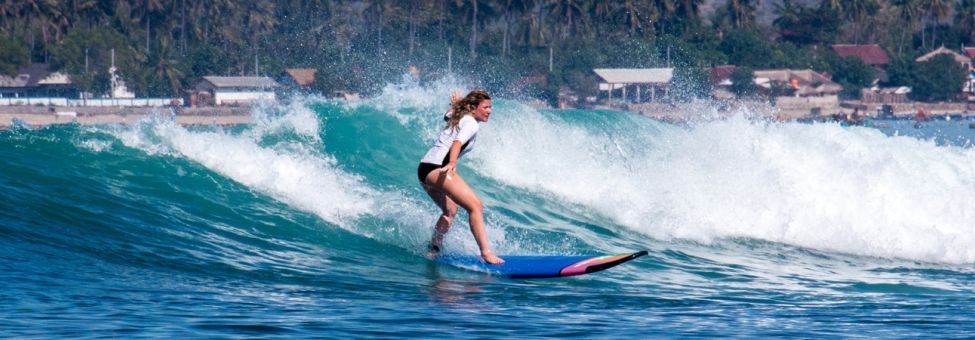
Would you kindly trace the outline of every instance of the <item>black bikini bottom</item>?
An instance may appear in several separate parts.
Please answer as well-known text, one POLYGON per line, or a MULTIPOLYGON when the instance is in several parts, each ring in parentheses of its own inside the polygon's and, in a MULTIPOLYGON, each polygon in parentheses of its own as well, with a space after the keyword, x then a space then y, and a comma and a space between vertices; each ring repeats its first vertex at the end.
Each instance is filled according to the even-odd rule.
POLYGON ((417 172, 418 178, 421 184, 424 184, 427 176, 432 172, 444 166, 441 165, 426 163, 421 162, 417 168, 417 172))

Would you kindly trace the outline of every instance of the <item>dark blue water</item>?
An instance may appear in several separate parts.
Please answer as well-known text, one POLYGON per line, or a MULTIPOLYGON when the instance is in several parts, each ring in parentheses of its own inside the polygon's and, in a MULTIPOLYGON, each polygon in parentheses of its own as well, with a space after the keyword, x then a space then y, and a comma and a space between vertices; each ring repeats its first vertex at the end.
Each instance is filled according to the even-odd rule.
MULTIPOLYGON (((160 120, 129 127, 56 126, 38 130, 0 131, 0 337, 343 337, 497 337, 796 336, 971 337, 975 312, 975 156, 968 141, 975 133, 956 122, 932 122, 919 129, 900 121, 869 128, 825 124, 771 123, 735 118, 676 126, 617 111, 535 111, 514 101, 498 100, 490 122, 482 126, 477 147, 459 170, 485 202, 491 240, 499 254, 593 254, 649 249, 650 255, 598 274, 562 279, 510 280, 438 265, 421 257, 438 211, 415 182, 415 164, 438 129, 447 90, 392 87, 381 98, 350 104, 305 99, 255 110, 259 120, 251 126, 228 129, 209 127, 185 128, 160 120)), ((476 248, 463 221, 447 237, 446 251, 472 254, 476 248)))

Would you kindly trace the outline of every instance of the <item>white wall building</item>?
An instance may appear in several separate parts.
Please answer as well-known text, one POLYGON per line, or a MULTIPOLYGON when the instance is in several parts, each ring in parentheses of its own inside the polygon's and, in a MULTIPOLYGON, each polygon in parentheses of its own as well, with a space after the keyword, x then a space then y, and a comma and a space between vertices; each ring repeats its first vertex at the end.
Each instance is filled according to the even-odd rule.
POLYGON ((241 104, 247 104, 259 101, 276 101, 276 96, 274 89, 281 86, 270 77, 238 77, 206 76, 195 86, 195 90, 208 92, 212 94, 213 101, 213 105, 241 104))
POLYGON ((603 80, 599 83, 599 91, 607 91, 608 98, 612 103, 613 99, 613 92, 618 89, 621 89, 620 99, 637 103, 644 102, 645 100, 656 101, 657 92, 660 91, 666 94, 673 78, 673 68, 649 68, 647 69, 596 69, 592 70, 603 80), (634 98, 628 98, 627 93, 627 88, 631 88, 631 92, 634 93, 634 98))

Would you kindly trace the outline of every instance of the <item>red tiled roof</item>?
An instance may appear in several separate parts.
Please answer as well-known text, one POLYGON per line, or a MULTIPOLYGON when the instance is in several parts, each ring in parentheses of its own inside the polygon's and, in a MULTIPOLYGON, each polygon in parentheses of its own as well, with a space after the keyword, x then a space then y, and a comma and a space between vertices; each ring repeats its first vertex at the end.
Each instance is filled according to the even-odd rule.
POLYGON ((866 65, 885 65, 889 63, 889 58, 880 46, 876 44, 864 45, 858 45, 838 44, 836 45, 832 45, 832 49, 841 57, 847 57, 852 56, 860 58, 866 65))
POLYGON ((288 75, 293 79, 298 86, 310 86, 314 82, 317 71, 316 69, 300 68, 296 68, 294 69, 286 69, 285 72, 288 75))
POLYGON ((721 66, 716 66, 709 69, 710 76, 713 83, 718 83, 724 80, 729 79, 736 68, 736 65, 719 65, 721 66))
POLYGON ((964 53, 969 57, 975 59, 975 47, 967 47, 963 48, 964 53))

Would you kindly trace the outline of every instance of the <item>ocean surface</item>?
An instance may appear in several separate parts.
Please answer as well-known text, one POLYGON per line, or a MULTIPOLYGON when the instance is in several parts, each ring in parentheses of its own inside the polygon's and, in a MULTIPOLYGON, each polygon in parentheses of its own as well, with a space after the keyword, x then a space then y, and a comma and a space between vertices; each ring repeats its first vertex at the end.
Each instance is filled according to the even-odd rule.
MULTIPOLYGON (((623 112, 587 110, 551 111, 532 109, 516 100, 497 98, 490 122, 481 125, 477 147, 462 161, 459 171, 485 202, 489 237, 498 254, 598 254, 648 250, 650 255, 600 273, 561 279, 511 280, 436 264, 422 257, 438 211, 416 182, 416 165, 441 126, 451 86, 390 85, 376 98, 350 103, 303 97, 255 108, 255 123, 242 127, 180 127, 161 116, 133 126, 55 126, 32 130, 17 127, 0 133, 0 338, 129 337, 566 337, 629 338, 652 336, 763 337, 973 337, 975 332, 975 135, 968 121, 928 122, 916 129, 911 121, 872 121, 868 127, 846 127, 836 123, 767 122, 742 113, 718 120, 705 113, 693 123, 670 124, 623 112)), ((446 252, 476 254, 463 212, 445 242, 446 252)))

